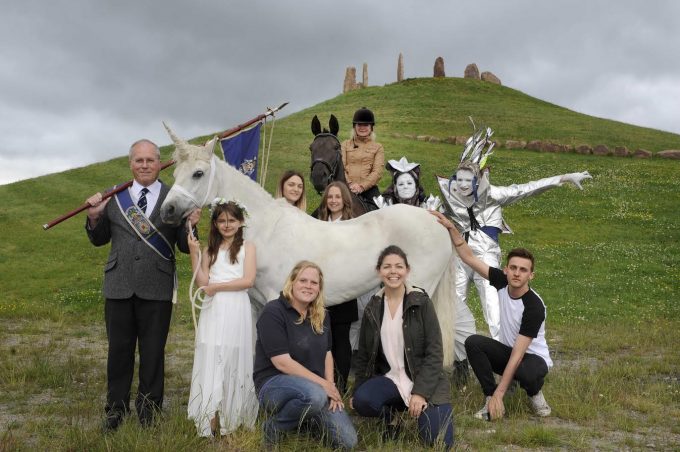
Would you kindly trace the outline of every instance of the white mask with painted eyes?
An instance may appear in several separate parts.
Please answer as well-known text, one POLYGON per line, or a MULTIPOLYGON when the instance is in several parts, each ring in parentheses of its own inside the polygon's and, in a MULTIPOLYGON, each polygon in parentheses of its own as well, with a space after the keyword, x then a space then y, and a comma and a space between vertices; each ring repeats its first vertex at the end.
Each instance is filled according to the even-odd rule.
POLYGON ((464 169, 459 169, 456 173, 455 189, 463 196, 468 196, 472 195, 473 191, 473 182, 474 176, 472 172, 464 169))
POLYGON ((397 177, 396 182, 396 188, 397 196, 401 199, 405 200, 413 198, 415 196, 417 188, 416 183, 412 175, 408 173, 404 173, 397 177))

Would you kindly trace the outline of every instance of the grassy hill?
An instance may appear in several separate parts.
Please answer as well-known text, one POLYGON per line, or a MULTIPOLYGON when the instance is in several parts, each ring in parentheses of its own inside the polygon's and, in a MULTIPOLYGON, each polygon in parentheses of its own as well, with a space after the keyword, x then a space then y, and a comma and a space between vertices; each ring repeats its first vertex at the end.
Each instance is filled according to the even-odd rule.
MULTIPOLYGON (((297 168, 306 173, 309 166, 310 120, 315 113, 325 123, 332 112, 340 119, 340 139, 349 137, 352 112, 359 106, 367 105, 377 113, 377 137, 385 146, 387 158, 398 158, 403 155, 422 164, 423 183, 428 191, 436 191, 433 174, 451 174, 463 147, 441 143, 435 144, 393 137, 394 133, 441 136, 470 134, 469 116, 494 128, 496 139, 540 139, 572 144, 581 143, 619 145, 657 150, 680 147, 680 135, 590 117, 549 104, 509 88, 465 79, 447 78, 443 79, 411 79, 402 83, 353 91, 288 116, 277 121, 266 187, 272 194, 279 176, 286 168, 297 168)), ((25 303, 36 304, 54 313, 52 303, 44 303, 43 296, 69 306, 70 292, 82 290, 93 294, 88 303, 98 299, 92 283, 100 277, 99 265, 107 250, 91 248, 83 231, 83 214, 43 233, 39 225, 82 203, 89 194, 130 177, 125 156, 110 161, 60 173, 0 186, 0 223, 6 237, 0 245, 0 273, 5 296, 0 313, 22 315, 18 306, 25 303)), ((565 240, 558 231, 565 229, 592 239, 592 229, 601 223, 608 236, 620 244, 633 226, 621 221, 629 214, 649 221, 639 226, 639 233, 649 237, 659 230, 659 224, 672 225, 674 193, 677 187, 670 176, 677 173, 678 163, 664 160, 638 160, 589 156, 540 154, 528 151, 497 150, 491 161, 493 183, 501 185, 575 171, 590 170, 596 181, 587 184, 584 194, 565 187, 507 209, 506 215, 518 233, 509 239, 541 243, 565 240), (617 190, 604 200, 604 188, 609 186, 617 190), (536 228, 545 231, 535 235, 536 228)), ((662 233, 653 243, 673 242, 673 234, 662 233)), ((309 205, 318 206, 318 196, 308 187, 309 205)), ((162 149, 163 159, 169 159, 172 148, 168 146, 162 149)), ((165 170, 162 179, 172 182, 171 170, 165 170)), ((383 189, 390 182, 385 175, 380 184, 383 189)), ((181 123, 176 128, 181 135, 181 123)))
MULTIPOLYGON (((504 429, 489 435, 485 425, 474 424, 468 416, 482 398, 474 386, 454 405, 459 421, 456 438, 475 449, 507 446, 573 448, 639 447, 652 435, 658 447, 678 445, 680 418, 680 359, 675 348, 680 340, 680 306, 677 302, 680 273, 680 163, 674 161, 541 153, 498 149, 491 159, 492 181, 499 186, 588 169, 595 179, 586 182, 583 192, 566 185, 504 209, 505 217, 516 234, 500 238, 503 250, 522 245, 534 250, 538 260, 534 286, 548 304, 548 337, 558 367, 549 377, 550 397, 557 423, 534 424, 518 394, 509 410, 518 421, 507 421, 504 429)), ((8 401, 49 390, 58 398, 77 400, 80 411, 99 416, 104 364, 85 365, 82 356, 61 349, 59 340, 76 335, 103 343, 101 278, 108 247, 93 248, 83 231, 84 214, 44 232, 40 225, 82 203, 90 193, 130 178, 126 157, 0 187, 0 285, 3 297, 0 302, 0 428, 10 412, 22 419, 22 408, 8 401), (92 386, 86 398, 77 395, 83 378, 92 386), (95 333, 84 328, 86 324, 97 328, 95 333)), ((349 136, 352 112, 364 105, 376 111, 378 140, 384 144, 388 158, 406 157, 421 164, 425 191, 436 192, 434 174, 451 175, 463 147, 394 137, 395 133, 443 137, 469 134, 468 115, 494 128, 496 139, 552 140, 564 144, 603 144, 656 151, 680 147, 680 135, 587 116, 539 100, 509 88, 468 79, 411 79, 398 84, 353 91, 277 120, 266 188, 271 192, 284 169, 297 168, 308 174, 311 116, 318 114, 323 124, 333 112, 341 123, 341 140, 349 136)), ((192 335, 187 296, 190 262, 183 254, 179 259, 181 303, 174 314, 172 334, 178 344, 192 335)), ((191 351, 170 348, 173 358, 168 385, 178 408, 186 403, 186 374, 191 365, 191 351)), ((11 428, 20 444, 34 433, 36 445, 55 445, 39 433, 46 415, 41 420, 11 428)), ((86 434, 95 426, 82 422, 67 429, 69 437, 88 450, 102 446, 86 434)), ((164 438, 181 449, 194 447, 184 436, 164 438)), ((318 204, 318 196, 308 187, 310 211, 318 204)), ((142 447, 146 440, 133 430, 132 443, 142 447)), ((473 298, 470 304, 480 321, 478 302, 473 298)), ((171 147, 162 148, 163 160, 170 158, 171 147)), ((1 436, 0 446, 14 443, 1 436)), ((170 170, 161 177, 171 183, 170 170)), ((182 124, 172 124, 181 136, 182 124)), ((181 408, 176 423, 183 425, 181 408)), ((384 175, 381 189, 390 182, 384 175)), ((204 238, 207 221, 201 223, 204 238)), ((66 416, 57 409, 57 419, 66 416)))

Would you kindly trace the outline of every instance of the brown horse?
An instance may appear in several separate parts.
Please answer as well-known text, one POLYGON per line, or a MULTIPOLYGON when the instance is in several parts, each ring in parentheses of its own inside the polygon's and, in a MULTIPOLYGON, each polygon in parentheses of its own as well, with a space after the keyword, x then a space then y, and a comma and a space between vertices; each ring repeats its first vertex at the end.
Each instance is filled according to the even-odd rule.
MULTIPOLYGON (((340 181, 346 184, 345 173, 341 153, 341 146, 337 136, 339 125, 336 117, 331 114, 329 122, 330 129, 322 129, 318 118, 315 114, 311 122, 311 129, 314 136, 314 141, 310 144, 311 158, 311 168, 310 179, 317 193, 321 194, 329 183, 333 181, 340 181)), ((354 193, 350 192, 352 196, 352 207, 354 218, 378 208, 375 204, 368 203, 354 193)), ((321 200, 322 204, 326 200, 321 200)), ((319 212, 317 207, 315 212, 319 212)))

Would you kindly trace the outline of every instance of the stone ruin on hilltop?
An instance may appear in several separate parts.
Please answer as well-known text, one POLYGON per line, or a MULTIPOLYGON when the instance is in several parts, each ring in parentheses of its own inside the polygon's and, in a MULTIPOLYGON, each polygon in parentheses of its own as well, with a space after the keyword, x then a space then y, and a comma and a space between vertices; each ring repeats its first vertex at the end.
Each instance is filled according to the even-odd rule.
MULTIPOLYGON (((362 74, 362 82, 356 82, 356 69, 353 65, 346 68, 343 86, 343 93, 366 87, 368 87, 368 67, 367 63, 363 63, 362 74)), ((463 78, 467 78, 479 80, 500 85, 502 84, 500 79, 490 71, 481 72, 481 74, 475 62, 467 65, 464 71, 463 78)), ((440 55, 435 61, 433 71, 433 77, 438 78, 446 77, 445 70, 444 60, 440 55)), ((402 52, 398 56, 397 69, 397 82, 404 81, 404 65, 402 52)))

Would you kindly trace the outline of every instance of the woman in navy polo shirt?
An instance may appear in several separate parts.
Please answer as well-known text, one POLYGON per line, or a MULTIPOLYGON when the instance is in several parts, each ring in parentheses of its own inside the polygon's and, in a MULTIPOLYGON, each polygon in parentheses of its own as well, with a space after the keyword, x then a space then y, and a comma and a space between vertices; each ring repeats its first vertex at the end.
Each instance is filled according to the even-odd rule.
POLYGON ((321 427, 322 437, 330 441, 332 447, 350 449, 357 444, 357 435, 349 417, 345 411, 341 396, 334 383, 334 376, 329 319, 324 309, 323 273, 317 265, 308 261, 301 261, 293 269, 286 280, 280 298, 267 303, 257 323, 257 338, 253 377, 260 406, 266 417, 263 427, 265 445, 275 445, 283 432, 295 430, 303 423, 321 427))

